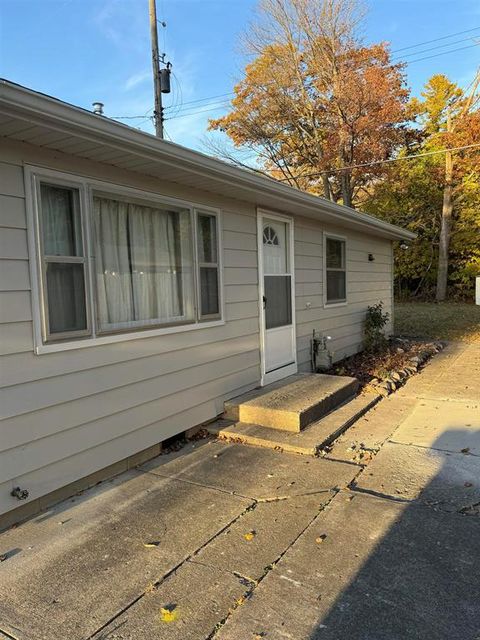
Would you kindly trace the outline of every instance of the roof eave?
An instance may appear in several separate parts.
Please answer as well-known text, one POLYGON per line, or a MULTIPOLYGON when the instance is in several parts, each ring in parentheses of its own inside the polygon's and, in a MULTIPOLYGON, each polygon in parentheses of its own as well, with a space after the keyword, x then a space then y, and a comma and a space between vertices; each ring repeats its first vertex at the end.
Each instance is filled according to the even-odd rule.
POLYGON ((44 124, 58 130, 74 133, 86 140, 101 141, 110 146, 125 150, 147 159, 160 162, 223 182, 233 182, 252 192, 284 198, 288 202, 310 212, 313 217, 320 217, 334 223, 360 228, 394 240, 414 240, 416 234, 366 214, 301 191, 264 176, 234 166, 201 153, 167 141, 161 140, 150 134, 139 131, 117 122, 1 79, 0 84, 0 104, 5 112, 11 115, 21 114, 32 122, 44 124))

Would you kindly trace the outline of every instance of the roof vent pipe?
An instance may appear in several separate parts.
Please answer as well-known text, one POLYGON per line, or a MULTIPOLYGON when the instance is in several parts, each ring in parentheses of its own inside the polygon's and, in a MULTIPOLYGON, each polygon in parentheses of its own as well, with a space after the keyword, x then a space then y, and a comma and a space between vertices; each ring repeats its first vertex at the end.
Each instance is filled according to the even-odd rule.
POLYGON ((93 109, 93 113, 97 115, 103 116, 104 114, 103 110, 104 104, 105 103, 99 102, 94 102, 92 103, 93 109))

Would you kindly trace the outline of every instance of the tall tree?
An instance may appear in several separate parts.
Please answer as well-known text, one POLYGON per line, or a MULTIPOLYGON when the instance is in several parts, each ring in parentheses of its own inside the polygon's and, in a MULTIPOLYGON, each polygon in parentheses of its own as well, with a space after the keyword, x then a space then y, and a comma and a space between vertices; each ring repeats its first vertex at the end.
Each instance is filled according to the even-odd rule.
POLYGON ((422 100, 412 100, 412 109, 419 114, 419 145, 403 151, 398 157, 407 159, 390 165, 383 181, 374 185, 371 195, 364 203, 365 210, 390 221, 408 227, 419 235, 407 253, 398 250, 396 258, 396 287, 427 298, 438 297, 438 281, 448 277, 443 286, 453 297, 469 297, 473 290, 474 276, 480 272, 480 148, 474 146, 480 139, 480 111, 472 93, 475 81, 466 93, 444 76, 438 74, 428 81, 422 94, 422 100), (448 147, 467 147, 461 151, 442 153, 448 147), (419 153, 430 155, 415 157, 419 153))
POLYGON ((231 113, 210 122, 210 128, 224 131, 238 148, 248 147, 256 153, 269 173, 293 185, 351 206, 357 202, 368 185, 383 173, 383 165, 370 163, 389 158, 406 139, 406 123, 409 119, 408 96, 402 64, 392 64, 386 43, 364 47, 357 34, 362 18, 362 4, 357 0, 260 0, 259 13, 247 39, 247 46, 254 60, 246 67, 245 76, 236 86, 231 113), (352 169, 352 165, 364 165, 352 169))
POLYGON ((456 84, 452 82, 444 75, 435 75, 428 81, 422 94, 424 101, 416 101, 415 107, 421 116, 426 136, 425 147, 433 149, 446 149, 444 164, 443 195, 439 243, 436 294, 437 301, 444 301, 447 295, 448 274, 450 247, 455 199, 456 185, 461 185, 461 171, 456 171, 454 155, 449 149, 458 146, 458 142, 468 136, 470 116, 477 103, 476 92, 480 82, 480 73, 477 73, 468 93, 464 93, 456 84))

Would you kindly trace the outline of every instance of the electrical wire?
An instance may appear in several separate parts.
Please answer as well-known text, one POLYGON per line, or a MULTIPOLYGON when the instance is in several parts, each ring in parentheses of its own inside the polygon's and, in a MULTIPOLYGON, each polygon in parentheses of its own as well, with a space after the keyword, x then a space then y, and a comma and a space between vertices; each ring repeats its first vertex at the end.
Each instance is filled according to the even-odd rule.
POLYGON ((411 53, 405 54, 401 56, 392 57, 391 61, 401 60, 407 57, 420 55, 432 51, 442 48, 449 47, 463 42, 472 41, 473 37, 465 38, 451 42, 446 43, 432 47, 419 51, 415 51, 411 53))
MULTIPOLYGON (((429 56, 419 58, 406 62, 407 65, 414 64, 414 63, 434 58, 451 53, 475 47, 480 45, 480 43, 474 43, 476 44, 466 46, 451 50, 442 52, 429 56)), ((195 115, 218 109, 224 106, 229 106, 230 102, 223 103, 212 103, 211 108, 203 109, 199 111, 189 111, 188 113, 182 112, 177 115, 171 117, 168 119, 178 118, 190 115, 195 115)), ((203 106, 208 106, 206 105, 200 105, 203 106)))
POLYGON ((409 61, 406 61, 406 64, 409 65, 418 62, 434 58, 451 53, 452 53, 475 47, 480 45, 480 42, 473 44, 443 52, 438 53, 434 55, 424 57, 409 61))
POLYGON ((445 36, 422 42, 405 47, 400 48, 398 49, 392 50, 391 54, 407 50, 428 44, 434 43, 443 40, 460 35, 462 35, 466 33, 470 33, 474 31, 480 31, 480 25, 471 29, 466 30, 446 35, 445 36))
MULTIPOLYGON (((326 170, 318 172, 293 176, 293 178, 304 178, 320 176, 326 174, 338 173, 343 171, 358 168, 363 168, 383 164, 414 159, 449 152, 460 151, 480 147, 480 143, 475 143, 473 144, 427 152, 383 160, 375 161, 326 170)), ((277 179, 281 182, 289 180, 289 178, 277 179)))
MULTIPOLYGON (((468 33, 471 33, 475 31, 480 31, 480 25, 471 29, 452 33, 447 35, 430 40, 421 42, 394 50, 390 53, 394 54, 403 51, 423 46, 423 45, 430 44, 468 33)), ((226 97, 234 96, 236 92, 229 92, 227 93, 210 96, 184 102, 181 110, 188 105, 195 104, 226 97)), ((421 51, 413 52, 401 57, 406 57, 413 56, 428 52, 428 51, 453 45, 470 39, 470 37, 453 42, 447 43, 421 51)), ((416 59, 407 64, 409 64, 417 61, 416 59)), ((394 60, 398 59, 400 57, 396 56, 394 60)), ((168 106, 165 110, 172 108, 168 106)))
MULTIPOLYGON (((182 106, 184 106, 197 103, 216 99, 217 98, 222 98, 227 96, 231 96, 235 95, 234 92, 230 92, 226 93, 213 96, 201 98, 194 100, 184 102, 182 106)), ((172 107, 170 107, 165 107, 165 109, 168 109, 172 107)))
POLYGON ((216 106, 205 109, 184 113, 183 112, 178 115, 176 115, 165 118, 165 120, 171 120, 180 118, 190 116, 196 115, 204 113, 210 113, 218 109, 229 106, 230 102, 226 102, 216 106))

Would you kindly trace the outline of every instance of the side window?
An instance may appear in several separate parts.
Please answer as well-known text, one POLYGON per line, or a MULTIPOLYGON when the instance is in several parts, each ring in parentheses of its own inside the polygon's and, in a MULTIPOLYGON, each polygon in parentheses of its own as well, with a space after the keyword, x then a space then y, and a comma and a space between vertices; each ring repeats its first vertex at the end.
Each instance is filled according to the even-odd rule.
POLYGON ((346 244, 345 240, 327 236, 325 248, 326 252, 326 304, 332 304, 346 302, 346 244))
POLYGON ((198 261, 199 319, 208 319, 217 318, 221 315, 219 255, 218 226, 218 219, 216 215, 201 212, 197 212, 197 245, 198 261))
POLYGON ((103 190, 102 183, 95 183, 51 171, 46 175, 31 173, 34 207, 34 223, 30 228, 36 251, 34 291, 40 307, 35 314, 36 346, 49 345, 46 351, 55 350, 55 342, 79 341, 86 338, 108 340, 109 335, 156 329, 167 331, 183 325, 188 327, 222 319, 220 232, 220 215, 215 211, 197 208, 192 204, 127 188, 103 190))
POLYGON ((69 337, 90 335, 87 289, 86 262, 79 188, 40 183, 39 194, 40 256, 44 303, 43 307, 45 339, 60 339, 69 337))

